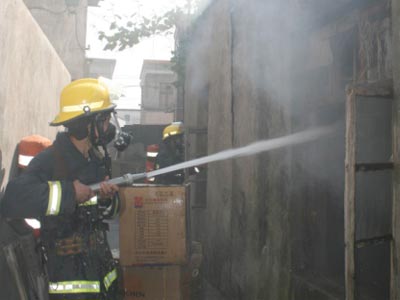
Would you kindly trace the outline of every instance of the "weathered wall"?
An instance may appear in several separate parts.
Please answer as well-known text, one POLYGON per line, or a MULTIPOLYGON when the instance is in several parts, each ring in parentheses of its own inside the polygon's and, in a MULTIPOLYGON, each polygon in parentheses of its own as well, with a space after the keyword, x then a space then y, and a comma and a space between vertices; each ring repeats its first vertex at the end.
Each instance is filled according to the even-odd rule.
POLYGON ((140 120, 140 124, 147 125, 168 124, 169 124, 174 121, 174 113, 168 113, 156 111, 141 111, 140 120))
MULTIPOLYGON (((400 163, 400 86, 400 65, 396 63, 393 67, 394 95, 395 94, 394 100, 393 119, 394 117, 393 148, 393 162, 395 163, 393 193, 393 225, 392 223, 394 243, 393 252, 394 267, 392 270, 392 278, 391 285, 393 289, 392 299, 400 299, 400 242, 399 244, 400 236, 400 163)), ((393 61, 398 62, 400 59, 400 5, 399 1, 393 0, 391 1, 392 7, 393 56, 393 61)))
MULTIPOLYGON (((278 1, 228 1, 220 0, 213 3, 203 14, 194 28, 187 61, 185 95, 185 125, 199 129, 207 128, 208 135, 188 133, 188 158, 193 158, 203 151, 205 144, 210 154, 226 148, 243 146, 257 140, 275 137, 323 125, 344 123, 346 85, 352 82, 369 82, 391 78, 392 67, 390 29, 390 21, 385 1, 369 1, 360 3, 356 10, 347 5, 349 1, 306 6, 278 1)), ((230 299, 343 299, 344 289, 343 223, 344 155, 344 132, 343 127, 334 136, 284 150, 208 165, 206 203, 192 213, 194 237, 202 241, 205 247, 206 278, 230 299)), ((374 186, 385 189, 379 197, 390 195, 389 188, 382 183, 391 179, 387 177, 370 183, 362 178, 361 205, 358 232, 373 234, 371 223, 388 229, 390 211, 386 202, 375 209, 374 186), (367 221, 364 214, 372 212, 367 221)), ((362 266, 364 273, 376 270, 363 284, 367 286, 374 281, 375 296, 385 298, 387 294, 387 270, 377 265, 386 264, 384 252, 376 253, 363 254, 363 259, 378 263, 373 266, 362 266)), ((364 117, 374 130, 389 131, 387 123, 376 120, 375 110, 364 107, 364 117)))
POLYGON ((142 110, 140 124, 168 124, 175 120, 177 108, 177 90, 173 84, 176 80, 176 75, 167 66, 166 70, 147 70, 145 74, 142 74, 141 81, 142 96, 141 97, 141 106, 142 110))
MULTIPOLYGON (((279 88, 287 75, 283 73, 285 44, 273 30, 260 32, 259 27, 271 26, 278 16, 275 10, 269 11, 267 19, 264 13, 269 7, 261 1, 245 2, 215 1, 203 15, 196 25, 192 37, 187 64, 185 106, 185 126, 201 129, 205 126, 208 130, 207 140, 201 135, 189 134, 190 158, 202 152, 202 144, 208 145, 208 153, 214 153, 224 149, 243 146, 258 140, 283 135, 288 132, 286 90, 279 88)), ((207 202, 202 209, 197 208, 192 215, 194 236, 203 242, 205 257, 205 267, 208 280, 222 291, 230 299, 285 299, 290 295, 288 269, 289 263, 287 206, 288 196, 286 186, 288 178, 288 154, 284 151, 252 157, 208 165, 207 188, 207 202)))
POLYGON ((56 130, 48 125, 58 112, 59 95, 62 87, 70 81, 70 76, 57 54, 38 25, 32 17, 22 0, 2 0, 0 4, 0 61, 0 147, 2 155, 2 166, 6 172, 6 182, 17 143, 22 137, 32 134, 39 134, 51 139, 55 136, 56 130))
POLYGON ((168 72, 168 70, 163 74, 158 74, 157 71, 151 72, 147 72, 145 76, 141 80, 142 97, 141 100, 142 109, 164 111, 169 111, 174 109, 176 105, 176 89, 173 84, 176 80, 176 75, 172 71, 168 72))
MULTIPOLYGON (((296 148, 293 155, 291 191, 293 200, 290 207, 292 256, 292 268, 294 276, 295 299, 321 299, 336 297, 340 299, 344 297, 344 236, 344 210, 343 206, 345 141, 344 131, 345 115, 346 86, 354 82, 372 82, 378 80, 385 80, 391 76, 391 47, 388 11, 384 1, 376 1, 370 6, 361 4, 357 10, 348 9, 337 15, 331 15, 327 20, 312 25, 310 32, 304 36, 299 35, 295 42, 299 50, 294 57, 291 82, 293 86, 292 102, 293 130, 297 131, 312 126, 317 126, 337 122, 344 126, 334 137, 296 148)), ((390 193, 390 174, 357 175, 357 238, 370 237, 375 235, 378 228, 388 228, 390 221, 390 211, 388 202, 390 193), (378 200, 380 207, 375 207, 378 200)), ((373 153, 375 157, 387 149, 386 144, 390 135, 390 128, 385 119, 384 106, 375 101, 375 110, 369 100, 359 102, 358 161, 374 161, 366 157, 365 153, 373 153), (370 138, 377 133, 381 140, 378 144, 379 149, 374 149, 375 138, 370 138)), ((369 261, 379 261, 380 266, 386 265, 388 261, 380 260, 384 250, 377 254, 369 253, 362 264, 357 265, 357 272, 362 269, 363 276, 372 271, 369 261)), ((374 287, 382 299, 386 298, 384 282, 388 274, 377 266, 375 272, 374 287)))
POLYGON ((85 76, 85 59, 87 12, 87 0, 74 1, 54 0, 23 0, 37 22, 51 43, 61 59, 64 63, 71 75, 72 79, 78 79, 85 76), (66 6, 67 1, 71 3, 76 2, 77 6, 66 6))
MULTIPOLYGON (((186 77, 184 122, 188 133, 188 154, 190 158, 194 158, 227 149, 232 148, 232 112, 231 89, 231 61, 230 52, 231 46, 230 29, 230 17, 228 11, 228 1, 218 1, 201 18, 193 30, 188 50, 186 77)), ((200 194, 200 189, 205 188, 201 181, 194 184, 192 189, 196 189, 193 194, 207 199, 197 199, 192 197, 197 208, 193 212, 192 216, 193 224, 193 238, 202 242, 204 247, 206 272, 208 277, 212 278, 211 282, 221 289, 228 291, 231 285, 232 251, 231 229, 232 183, 232 161, 227 161, 210 165, 196 178, 207 179, 207 190, 200 194)))
MULTIPOLYGON (((246 299, 287 299, 290 292, 289 268, 290 264, 288 242, 289 231, 288 220, 288 154, 284 149, 248 158, 233 161, 232 233, 234 262, 232 273, 237 282, 239 295, 246 299), (245 273, 240 273, 245 265, 245 273)), ((231 9, 232 13, 233 93, 233 147, 240 147, 259 140, 283 136, 289 133, 289 108, 287 100, 287 76, 286 71, 288 41, 284 40, 286 27, 285 20, 279 17, 281 11, 285 11, 287 5, 278 1, 235 1, 231 9)))

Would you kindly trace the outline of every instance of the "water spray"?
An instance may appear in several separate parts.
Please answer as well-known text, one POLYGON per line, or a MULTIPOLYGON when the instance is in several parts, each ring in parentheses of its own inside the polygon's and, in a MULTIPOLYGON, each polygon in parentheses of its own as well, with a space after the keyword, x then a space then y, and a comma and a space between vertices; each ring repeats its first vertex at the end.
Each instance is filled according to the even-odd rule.
MULTIPOLYGON (((207 156, 195 159, 145 173, 126 174, 121 177, 114 178, 107 181, 109 183, 117 185, 132 185, 134 181, 141 179, 153 177, 179 170, 211 163, 212 162, 221 161, 233 158, 251 156, 259 153, 294 145, 306 143, 332 134, 336 132, 338 128, 337 124, 329 126, 320 127, 281 137, 256 142, 243 147, 226 150, 207 156)), ((96 192, 100 190, 100 183, 90 185, 91 189, 96 192)))

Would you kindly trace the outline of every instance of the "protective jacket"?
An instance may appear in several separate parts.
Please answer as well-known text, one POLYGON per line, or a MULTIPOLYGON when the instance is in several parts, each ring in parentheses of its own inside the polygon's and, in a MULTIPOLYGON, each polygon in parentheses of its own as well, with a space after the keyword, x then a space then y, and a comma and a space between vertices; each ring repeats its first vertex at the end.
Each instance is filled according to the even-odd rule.
MULTIPOLYGON (((82 205, 77 205, 74 192, 73 180, 77 179, 87 185, 105 180, 106 172, 103 161, 92 148, 89 152, 89 160, 84 157, 71 142, 67 133, 59 133, 53 145, 36 156, 31 162, 25 172, 8 183, 2 203, 2 214, 9 218, 36 218, 41 220, 41 237, 47 259, 47 266, 49 278, 49 293, 51 299, 116 299, 117 286, 116 281, 117 274, 106 237, 107 226, 103 221, 103 215, 97 199, 92 199, 82 205)), ((117 212, 119 198, 112 199, 114 212, 117 212)))
MULTIPOLYGON (((163 168, 180 163, 184 161, 183 156, 183 151, 180 149, 173 149, 164 142, 160 143, 159 152, 156 158, 155 165, 155 169, 159 169, 163 168)), ((157 176, 154 181, 159 184, 182 184, 184 180, 184 170, 178 170, 176 171, 157 176)))

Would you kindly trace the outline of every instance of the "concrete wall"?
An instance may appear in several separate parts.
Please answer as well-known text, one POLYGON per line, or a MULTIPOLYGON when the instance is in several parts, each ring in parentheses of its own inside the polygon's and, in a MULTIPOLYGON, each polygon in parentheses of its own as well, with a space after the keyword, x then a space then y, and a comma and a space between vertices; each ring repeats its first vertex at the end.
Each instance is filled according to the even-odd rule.
POLYGON ((5 170, 4 184, 7 180, 15 149, 20 139, 26 135, 37 134, 53 139, 57 129, 47 126, 58 112, 60 90, 70 81, 70 75, 50 43, 26 7, 22 0, 2 0, 0 4, 0 30, 1 34, 0 41, 0 115, 0 147, 2 155, 1 165, 5 170))
POLYGON ((169 113, 153 111, 146 111, 142 110, 140 116, 140 124, 147 125, 153 125, 168 124, 174 121, 174 115, 173 113, 169 113))
POLYGON ((142 110, 141 121, 142 124, 165 124, 173 121, 175 117, 177 108, 177 90, 173 84, 176 80, 176 75, 171 71, 167 69, 166 71, 159 71, 163 73, 157 73, 157 70, 148 70, 145 74, 142 71, 141 84, 142 93, 141 100, 141 106, 142 110))
POLYGON ((85 76, 85 58, 86 38, 87 16, 87 0, 74 1, 54 0, 23 0, 37 22, 51 43, 70 73, 73 80, 81 78, 85 76), (67 6, 65 2, 77 2, 78 6, 67 6))
POLYGON ((141 82, 142 92, 142 107, 149 110, 153 109, 158 110, 164 110, 173 109, 176 105, 176 89, 173 84, 176 80, 176 75, 171 72, 167 74, 155 74, 148 72, 144 78, 141 82))
MULTIPOLYGON (((259 30, 279 21, 275 10, 265 15, 268 6, 261 1, 234 1, 215 1, 202 16, 194 28, 193 37, 188 53, 185 91, 185 126, 208 129, 207 139, 200 135, 189 134, 189 158, 199 155, 206 143, 209 154, 225 149, 243 146, 255 141, 287 134, 289 125, 286 89, 279 89, 287 76, 283 73, 285 62, 283 58, 285 52, 284 41, 273 31, 259 30)), ((288 196, 287 188, 288 176, 288 152, 283 151, 212 164, 207 167, 207 201, 203 209, 196 208, 193 212, 193 236, 204 244, 206 278, 225 294, 228 299, 287 299, 290 293, 288 272, 290 260, 287 235, 289 229, 287 216, 288 196)))
POLYGON ((122 127, 126 125, 139 124, 140 124, 141 116, 141 110, 135 109, 137 110, 131 109, 117 109, 118 116, 121 128, 122 127))
MULTIPOLYGON (((395 165, 393 197, 393 237, 395 242, 393 249, 393 258, 395 267, 392 270, 392 280, 391 282, 393 289, 392 299, 400 299, 400 249, 399 245, 400 235, 400 170, 400 111, 400 66, 397 64, 393 66, 394 91, 395 97, 393 118, 394 116, 394 130, 393 134, 394 140, 393 161, 395 165)), ((393 61, 399 61, 400 57, 400 4, 397 0, 392 0, 392 13, 393 51, 393 61)))
MULTIPOLYGON (((188 47, 185 92, 185 125, 190 129, 187 135, 188 159, 203 155, 205 149, 210 154, 227 148, 244 146, 257 140, 266 139, 333 123, 344 123, 346 85, 353 81, 366 82, 390 79, 392 67, 390 29, 386 1, 363 2, 357 9, 346 7, 348 1, 303 7, 282 1, 230 1, 220 0, 214 2, 198 20, 189 34, 192 38, 188 47)), ((343 211, 345 138, 343 126, 334 136, 291 148, 274 151, 252 157, 211 164, 207 167, 206 200, 192 199, 197 204, 192 210, 193 237, 204 244, 206 278, 230 299, 344 299, 343 211)), ((390 191, 390 176, 372 179, 373 183, 361 178, 364 185, 358 195, 362 195, 358 231, 371 237, 376 228, 389 228, 390 212, 388 202, 390 191), (379 208, 372 209, 376 203, 378 189, 381 198, 379 208), (364 213, 369 213, 367 222, 364 213)), ((374 286, 373 299, 387 299, 387 248, 378 253, 363 253, 363 286, 374 286)), ((372 107, 363 108, 366 127, 371 133, 383 131, 380 137, 388 143, 389 126, 375 115, 372 107)), ((386 115, 391 107, 381 107, 386 115)), ((194 182, 194 189, 198 189, 200 182, 194 182)))
MULTIPOLYGON (((184 123, 189 128, 209 128, 208 136, 194 134, 189 136, 190 147, 188 150, 193 158, 208 153, 214 153, 224 149, 229 149, 232 145, 231 59, 230 54, 231 41, 230 34, 230 23, 226 1, 219 1, 199 22, 193 34, 196 38, 188 50, 188 66, 186 84, 184 123), (209 52, 203 50, 207 48, 209 52), (218 43, 214 42, 219 39, 218 43)), ((193 215, 194 221, 195 239, 199 239, 203 242, 205 257, 206 271, 214 284, 222 289, 229 289, 231 284, 232 252, 231 228, 232 162, 228 161, 207 166, 207 190, 203 195, 207 197, 206 210, 196 210, 193 215), (204 228, 204 223, 212 226, 204 228), (218 229, 214 228, 215 224, 218 224, 218 229)))
MULTIPOLYGON (((344 236, 344 210, 343 206, 344 182, 345 137, 344 132, 345 116, 346 86, 354 82, 363 83, 391 78, 391 51, 390 30, 386 25, 390 22, 389 11, 384 1, 376 1, 370 6, 365 3, 354 10, 350 9, 344 10, 342 14, 329 16, 329 22, 310 24, 311 30, 306 36, 295 35, 296 52, 293 57, 292 72, 292 127, 294 131, 332 123, 343 124, 334 137, 295 148, 293 155, 291 191, 292 199, 290 208, 292 256, 292 268, 294 276, 294 291, 295 299, 307 299, 344 298, 344 254, 343 250, 344 236)), ((391 183, 390 172, 375 172, 357 175, 357 238, 376 236, 388 233, 390 226, 390 187, 391 183), (378 200, 379 207, 375 206, 378 200)), ((391 103, 370 98, 358 102, 357 161, 387 161, 390 156, 390 115, 391 103)), ((372 298, 387 298, 388 269, 389 259, 387 245, 372 250, 362 249, 357 252, 358 257, 357 272, 362 269, 362 274, 358 273, 358 288, 368 288, 368 295, 372 298)), ((365 291, 358 290, 359 295, 363 299, 365 291)))
MULTIPOLYGON (((237 257, 234 272, 239 275, 242 263, 246 265, 246 275, 240 275, 242 283, 240 292, 250 299, 288 299, 290 291, 289 269, 290 261, 288 242, 289 228, 288 210, 289 158, 287 150, 279 150, 241 160, 234 160, 233 185, 233 207, 232 218, 235 223, 234 239, 237 243, 233 247, 237 257), (245 236, 245 244, 241 243, 245 236)), ((233 101, 234 147, 243 146, 254 141, 284 136, 290 132, 289 108, 287 94, 289 89, 287 72, 288 50, 291 46, 287 39, 285 20, 280 19, 280 12, 286 11, 286 4, 279 1, 254 1, 250 4, 245 1, 236 1, 232 8, 233 72, 233 101)))

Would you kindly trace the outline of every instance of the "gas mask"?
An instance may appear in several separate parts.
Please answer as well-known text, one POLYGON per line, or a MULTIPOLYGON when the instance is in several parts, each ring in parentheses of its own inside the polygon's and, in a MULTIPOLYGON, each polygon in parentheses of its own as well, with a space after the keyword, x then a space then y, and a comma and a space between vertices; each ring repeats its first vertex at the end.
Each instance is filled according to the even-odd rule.
POLYGON ((118 133, 116 138, 114 142, 114 147, 120 152, 125 150, 129 145, 131 141, 131 135, 127 133, 120 131, 120 133, 118 133))
POLYGON ((98 136, 96 137, 93 129, 92 131, 93 133, 91 138, 94 145, 104 147, 115 139, 114 146, 118 151, 122 151, 126 149, 129 145, 132 137, 128 134, 121 131, 115 112, 105 112, 97 115, 94 120, 93 125, 97 129, 98 136), (108 124, 105 126, 106 121, 108 124), (106 130, 103 129, 107 127, 106 130))
POLYGON ((115 125, 116 130, 116 134, 114 143, 114 147, 119 151, 121 152, 125 150, 129 145, 131 141, 132 137, 131 135, 127 133, 122 131, 119 125, 119 123, 115 112, 112 114, 113 122, 115 125))

